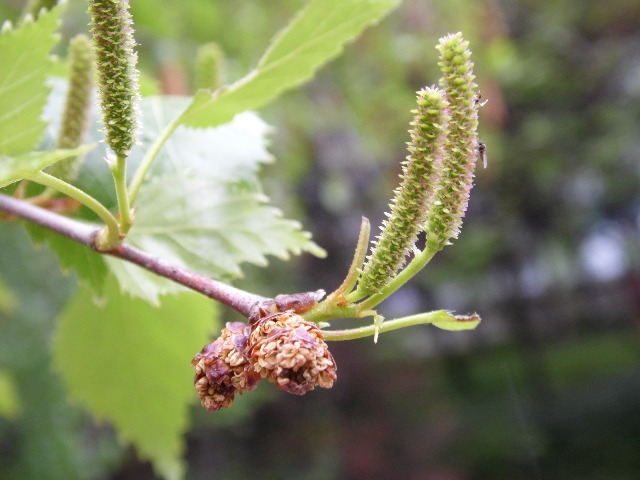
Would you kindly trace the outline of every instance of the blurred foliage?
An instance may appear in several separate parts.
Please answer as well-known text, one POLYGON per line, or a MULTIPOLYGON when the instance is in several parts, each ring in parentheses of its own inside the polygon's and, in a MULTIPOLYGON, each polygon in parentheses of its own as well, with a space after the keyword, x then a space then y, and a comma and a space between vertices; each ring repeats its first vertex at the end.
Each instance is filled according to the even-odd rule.
POLYGON ((99 478, 118 463, 122 453, 109 429, 95 426, 79 409, 69 404, 64 387, 52 368, 49 348, 53 329, 53 319, 71 293, 73 281, 62 276, 52 255, 43 249, 35 251, 22 227, 3 224, 0 234, 0 270, 15 299, 14 306, 9 313, 0 312, 0 369, 11 382, 9 389, 0 390, 4 403, 10 402, 12 394, 18 397, 19 407, 14 415, 0 416, 0 477, 8 479, 29 479, 42 478, 59 479, 82 478, 99 478))
MULTIPOLYGON (((455 334, 422 328, 382 336, 376 348, 366 340, 332 346, 340 377, 334 389, 293 399, 261 386, 255 404, 242 396, 231 411, 210 415, 195 410, 188 452, 189 478, 248 478, 440 478, 465 479, 558 478, 568 479, 637 478, 640 447, 640 197, 639 180, 640 72, 640 3, 634 0, 572 2, 567 0, 405 0, 399 9, 357 41, 301 91, 289 93, 262 113, 276 128, 271 147, 278 162, 265 170, 268 193, 289 217, 307 218, 305 225, 330 255, 326 261, 304 257, 293 263, 274 261, 266 269, 248 268, 240 285, 265 295, 338 286, 349 264, 362 214, 378 224, 397 178, 416 90, 435 81, 435 41, 446 33, 460 30, 470 39, 483 98, 489 100, 480 113, 481 136, 487 145, 489 168, 477 170, 477 182, 459 241, 439 254, 422 276, 385 303, 388 318, 433 308, 480 312, 484 320, 476 332, 455 334)), ((20 478, 105 478, 109 470, 117 478, 153 478, 149 470, 116 445, 108 429, 96 427, 66 401, 58 378, 47 373, 50 321, 65 303, 57 267, 45 250, 33 252, 19 232, 0 229, 0 270, 15 302, 10 314, 0 309, 0 370, 8 373, 23 404, 16 419, 0 417, 0 477, 20 478)), ((156 78, 162 92, 186 93, 192 88, 195 54, 200 44, 216 41, 225 53, 227 83, 243 75, 255 64, 268 40, 304 2, 298 1, 136 0, 132 6, 145 78, 156 78)), ((64 29, 67 37, 86 29, 85 2, 70 0, 64 29)), ((17 18, 22 2, 0 1, 1 18, 17 18)))

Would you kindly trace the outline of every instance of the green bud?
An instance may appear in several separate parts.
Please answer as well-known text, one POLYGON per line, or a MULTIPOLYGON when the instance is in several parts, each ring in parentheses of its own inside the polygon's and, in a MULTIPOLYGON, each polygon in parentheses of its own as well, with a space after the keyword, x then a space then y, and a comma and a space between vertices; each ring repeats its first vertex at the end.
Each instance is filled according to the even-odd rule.
POLYGON ((139 99, 138 72, 136 68, 137 56, 134 50, 135 43, 128 0, 91 0, 89 10, 92 17, 93 42, 97 71, 97 86, 100 94, 101 112, 107 144, 118 157, 127 157, 135 141, 139 123, 139 99))
POLYGON ((464 40, 460 32, 441 38, 437 48, 440 53, 439 65, 443 74, 440 83, 445 92, 450 118, 445 146, 446 152, 440 173, 440 179, 437 186, 425 228, 428 233, 428 241, 439 248, 449 244, 451 239, 457 238, 468 204, 470 191, 473 185, 474 170, 479 148, 477 135, 478 121, 478 101, 477 86, 474 82, 473 63, 470 58, 469 42, 464 40))
POLYGON ((386 286, 404 264, 407 256, 411 253, 420 231, 426 219, 434 186, 437 180, 437 170, 443 154, 442 148, 447 121, 446 112, 446 101, 439 90, 432 88, 426 88, 416 93, 418 108, 412 112, 415 114, 410 131, 411 140, 408 144, 409 154, 403 164, 402 180, 390 205, 391 212, 387 220, 383 222, 381 232, 365 265, 360 280, 359 289, 366 293, 376 293, 386 286))
POLYGON ((196 90, 203 89, 209 89, 214 90, 222 84, 224 69, 224 54, 221 48, 215 43, 208 43, 201 46, 198 50, 196 60, 195 85, 196 90))
MULTIPOLYGON (((83 137, 87 130, 92 88, 92 59, 90 41, 85 35, 79 35, 70 40, 69 57, 69 84, 59 137, 56 146, 61 149, 73 149, 83 144, 83 137)), ((77 175, 78 158, 72 158, 55 163, 50 169, 50 173, 55 176, 67 181, 73 180, 77 175)))

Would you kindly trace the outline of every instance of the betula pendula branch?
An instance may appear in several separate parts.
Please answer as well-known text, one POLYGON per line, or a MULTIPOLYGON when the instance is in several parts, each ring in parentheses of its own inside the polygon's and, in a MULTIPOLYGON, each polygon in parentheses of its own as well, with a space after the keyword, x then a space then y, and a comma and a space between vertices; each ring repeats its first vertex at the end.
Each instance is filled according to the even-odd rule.
POLYGON ((110 251, 99 251, 95 249, 95 238, 101 227, 72 219, 0 193, 0 210, 51 230, 100 253, 117 257, 135 264, 143 268, 220 302, 234 309, 246 317, 250 315, 256 306, 268 300, 267 298, 248 292, 168 263, 161 259, 123 243, 110 251))

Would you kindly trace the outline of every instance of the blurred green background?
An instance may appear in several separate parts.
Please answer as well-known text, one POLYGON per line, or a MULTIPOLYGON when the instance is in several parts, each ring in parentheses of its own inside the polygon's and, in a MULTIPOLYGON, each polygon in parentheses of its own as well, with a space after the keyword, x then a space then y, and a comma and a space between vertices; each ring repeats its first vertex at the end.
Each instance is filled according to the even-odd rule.
MULTIPOLYGON (((640 466, 640 3, 636 0, 406 0, 387 19, 368 31, 306 86, 279 99, 260 113, 275 128, 271 146, 277 162, 265 170, 265 190, 288 216, 300 219, 330 255, 325 261, 305 256, 288 263, 274 260, 266 270, 248 266, 240 286, 265 295, 338 286, 347 270, 363 214, 378 226, 397 180, 416 90, 438 81, 435 44, 440 36, 461 30, 471 42, 482 97, 489 102, 481 109, 480 130, 488 152, 489 168, 479 167, 468 213, 459 241, 442 251, 422 274, 385 303, 381 311, 389 318, 443 307, 462 313, 478 311, 484 320, 476 331, 452 333, 421 326, 383 335, 375 347, 370 339, 330 345, 339 367, 336 387, 294 399, 263 384, 255 395, 240 397, 232 409, 210 415, 194 405, 187 455, 190 478, 471 480, 476 479, 637 479, 640 466)), ((109 426, 99 425, 67 400, 59 378, 48 369, 52 320, 73 288, 73 278, 62 277, 47 250, 33 250, 18 226, 1 226, 0 237, 0 478, 152 479, 151 466, 137 460, 133 450, 120 446, 109 426)), ((186 94, 192 90, 194 54, 200 44, 216 40, 226 53, 226 81, 241 77, 256 63, 271 36, 305 3, 291 0, 131 0, 142 71, 163 93, 186 94)), ((87 28, 86 1, 70 0, 63 31, 66 38, 87 28)), ((17 19, 23 7, 22 1, 0 0, 0 19, 17 19)))

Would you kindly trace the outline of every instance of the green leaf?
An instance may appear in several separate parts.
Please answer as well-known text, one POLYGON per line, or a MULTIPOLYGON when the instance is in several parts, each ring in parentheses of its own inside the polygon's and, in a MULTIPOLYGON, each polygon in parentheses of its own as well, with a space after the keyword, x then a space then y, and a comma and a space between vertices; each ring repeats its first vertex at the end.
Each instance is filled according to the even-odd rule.
POLYGON ((11 312, 15 305, 15 300, 12 294, 8 289, 0 277, 0 315, 6 313, 11 312))
POLYGON ((66 149, 46 151, 29 153, 14 157, 0 155, 0 188, 4 187, 18 181, 29 178, 48 166, 61 160, 85 154, 94 147, 90 145, 74 149, 66 149))
POLYGON ((19 397, 18 388, 9 371, 0 368, 0 418, 3 418, 11 420, 15 419, 19 415, 21 408, 19 397))
POLYGON ((34 21, 29 18, 17 29, 13 29, 9 22, 4 23, 0 37, 0 134, 0 154, 14 156, 36 149, 47 125, 40 117, 50 89, 45 84, 46 77, 52 72, 53 63, 49 55, 59 38, 55 33, 63 7, 57 6, 34 21))
POLYGON ((66 273, 72 271, 77 275, 79 280, 88 284, 93 290, 96 295, 102 295, 104 283, 108 270, 104 256, 88 248, 84 245, 80 244, 47 229, 30 223, 25 223, 26 228, 35 244, 46 243, 55 254, 60 264, 61 269, 66 273))
POLYGON ((223 88, 212 92, 203 89, 197 93, 192 103, 182 115, 181 123, 193 127, 215 126, 228 122, 235 115, 246 110, 259 108, 284 92, 310 79, 320 67, 339 54, 346 43, 354 39, 369 25, 379 20, 398 4, 400 0, 312 0, 293 20, 289 25, 274 37, 269 48, 257 65, 249 74, 227 88, 223 88))
POLYGON ((152 273, 135 265, 116 258, 109 257, 105 257, 106 263, 111 273, 115 276, 122 292, 145 301, 154 306, 158 307, 160 303, 160 297, 164 295, 177 293, 188 289, 176 283, 152 273))
MULTIPOLYGON (((299 254, 304 251, 320 256, 325 255, 296 221, 284 219, 280 211, 267 203, 268 199, 262 192, 257 174, 260 165, 273 160, 267 149, 266 136, 270 129, 255 113, 246 112, 235 117, 232 122, 215 128, 202 129, 178 128, 158 157, 153 179, 142 185, 138 198, 135 223, 127 238, 128 243, 171 262, 211 277, 227 281, 241 275, 240 263, 248 262, 266 266, 268 254, 285 259, 291 254, 299 254)), ((118 279, 124 291, 155 304, 161 294, 176 291, 177 285, 117 259, 108 258, 107 263, 118 279)), ((174 99, 157 98, 146 104, 146 120, 153 135, 171 115, 181 105, 174 99)))
POLYGON ((106 285, 105 304, 102 309, 92 301, 92 291, 83 286, 59 316, 53 351, 55 364, 60 371, 72 397, 76 398, 98 418, 110 421, 116 428, 121 439, 133 443, 141 456, 150 460, 157 472, 167 479, 181 478, 183 474, 181 456, 184 445, 182 437, 187 428, 189 405, 197 398, 192 384, 193 374, 189 360, 209 341, 209 336, 218 329, 216 304, 203 296, 190 292, 164 297, 158 309, 145 302, 120 295, 115 281, 111 278, 106 285))

